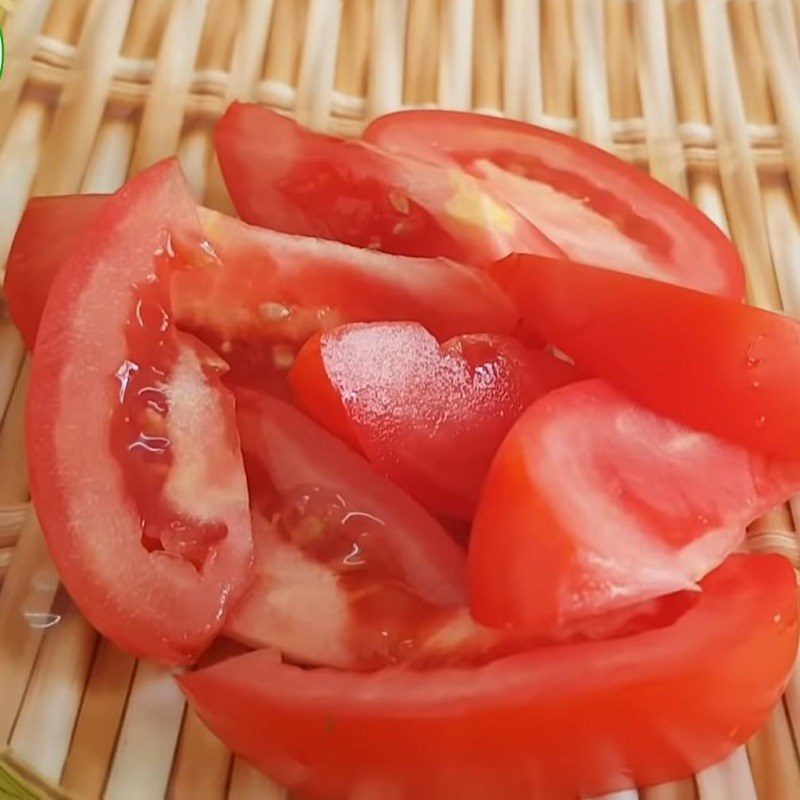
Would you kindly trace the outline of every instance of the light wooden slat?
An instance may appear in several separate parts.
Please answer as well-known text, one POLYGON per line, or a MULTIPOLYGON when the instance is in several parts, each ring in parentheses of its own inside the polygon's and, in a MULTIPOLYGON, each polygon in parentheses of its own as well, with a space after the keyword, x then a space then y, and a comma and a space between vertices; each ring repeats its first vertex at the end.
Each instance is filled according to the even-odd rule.
POLYGON ((202 30, 196 21, 203 19, 209 0, 175 0, 163 35, 156 69, 145 106, 131 165, 131 175, 175 152, 183 120, 185 106, 202 30))
POLYGON ((746 752, 744 747, 740 747, 724 761, 699 773, 696 777, 700 800, 758 800, 746 752))
POLYGON ((60 779, 85 685, 96 635, 74 606, 64 590, 60 589, 47 618, 38 623, 43 628, 43 640, 11 739, 11 745, 15 753, 47 779, 56 782, 60 779))
POLYGON ((471 108, 472 84, 472 67, 474 15, 473 0, 441 0, 441 17, 439 47, 438 100, 441 107, 462 110, 471 108))
POLYGON ((574 83, 575 55, 572 39, 571 4, 565 0, 541 0, 542 20, 542 82, 545 114, 554 116, 571 118, 574 113, 574 83))
POLYGON ((787 159, 787 168, 794 192, 795 202, 800 204, 800 77, 800 55, 796 30, 792 23, 790 3, 780 0, 756 4, 760 32, 764 43, 764 55, 766 59, 768 75, 780 123, 783 144, 787 159))
POLYGON ((335 69, 334 87, 336 91, 355 96, 363 96, 366 90, 370 49, 373 9, 373 0, 348 0, 343 6, 341 29, 335 69))
POLYGON ((604 10, 603 4, 590 0, 572 0, 572 16, 576 58, 576 91, 578 110, 578 127, 581 138, 607 150, 612 150, 612 139, 609 100, 606 80, 607 64, 605 55, 604 10))
POLYGON ((131 11, 132 0, 115 0, 114 4, 102 0, 92 0, 84 22, 73 68, 62 92, 43 151, 38 175, 33 188, 34 195, 76 193, 82 180, 87 160, 105 109, 107 94, 131 11))
POLYGON ((637 76, 636 61, 632 56, 633 38, 633 22, 634 4, 617 0, 605 0, 605 47, 607 55, 609 107, 611 118, 625 120, 639 117, 642 113, 637 76))
POLYGON ((721 0, 708 0, 697 5, 698 22, 701 38, 709 101, 720 150, 720 172, 727 212, 736 244, 748 269, 748 298, 756 305, 767 308, 780 308, 780 299, 771 260, 762 213, 760 187, 750 151, 743 103, 736 77, 737 73, 725 5, 721 0))
POLYGON ((775 708, 763 729, 756 734, 748 744, 747 749, 758 798, 800 798, 800 766, 787 719, 786 711, 782 703, 775 708))
POLYGON ((5 49, 5 64, 2 79, 0 83, 0 142, 2 142, 15 115, 22 90, 27 76, 30 60, 36 45, 36 36, 41 30, 53 0, 27 0, 17 6, 11 18, 4 23, 3 30, 5 49))
POLYGON ((645 128, 650 172, 657 179, 683 196, 688 196, 688 187, 684 154, 678 131, 676 102, 672 80, 665 10, 661 0, 642 0, 634 5, 635 39, 641 89, 641 100, 646 124, 645 128))
POLYGON ((41 641, 44 629, 40 623, 47 619, 58 584, 58 578, 47 553, 45 544, 35 516, 31 511, 22 529, 0 596, 0 686, 4 687, 0 695, 0 743, 7 742, 11 734, 41 641))
POLYGON ((0 425, 0 508, 12 508, 20 506, 29 499, 27 461, 24 440, 24 418, 31 363, 30 359, 26 359, 19 373, 10 402, 0 425))
POLYGON ((503 84, 502 78, 503 72, 504 52, 502 32, 502 7, 501 0, 474 0, 474 15, 473 28, 478 34, 472 38, 472 99, 471 106, 476 110, 489 110, 495 113, 502 108, 503 84))
POLYGON ((540 0, 503 0, 504 66, 503 82, 504 90, 504 111, 507 115, 533 122, 539 121, 544 112, 541 66, 542 53, 541 44, 541 9, 540 0))
POLYGON ((403 99, 403 74, 405 66, 406 28, 408 12, 408 0, 375 0, 370 53, 367 106, 367 120, 372 119, 400 106, 403 99))
POLYGON ((173 773, 168 794, 170 800, 225 800, 231 757, 227 750, 215 736, 211 734, 193 710, 187 709, 182 726, 179 744, 176 752, 173 773))
POLYGON ((439 69, 439 16, 437 4, 424 0, 408 0, 408 9, 403 100, 404 104, 417 105, 435 102, 437 97, 437 84, 439 69))
POLYGON ((340 27, 342 15, 342 0, 311 0, 305 31, 299 70, 296 109, 297 119, 313 128, 323 129, 327 127, 330 111, 340 27))
POLYGON ((104 795, 105 800, 162 800, 168 784, 172 761, 184 710, 184 699, 168 669, 142 660, 137 666, 104 795))
POLYGON ((128 696, 128 692, 136 662, 132 657, 122 652, 107 640, 101 639, 96 650, 63 772, 61 782, 64 788, 80 798, 98 798, 102 793, 128 696))
POLYGON ((644 789, 641 793, 642 800, 697 800, 697 788, 694 781, 690 779, 684 781, 661 785, 644 789))

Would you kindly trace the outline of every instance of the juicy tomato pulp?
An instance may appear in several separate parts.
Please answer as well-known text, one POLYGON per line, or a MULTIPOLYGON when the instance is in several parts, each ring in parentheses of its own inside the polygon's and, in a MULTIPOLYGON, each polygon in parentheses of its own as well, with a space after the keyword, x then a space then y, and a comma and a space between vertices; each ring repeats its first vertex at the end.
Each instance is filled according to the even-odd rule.
POLYGON ((252 552, 247 490, 235 424, 233 398, 220 383, 218 371, 224 365, 204 346, 172 325, 168 300, 158 278, 173 229, 203 241, 194 206, 175 162, 163 162, 137 176, 107 202, 88 226, 57 280, 42 317, 28 400, 27 435, 32 493, 47 542, 64 584, 85 616, 117 645, 135 654, 174 664, 192 662, 218 632, 230 607, 238 600, 249 580, 252 552))
POLYGON ((762 724, 781 694, 795 658, 798 641, 796 583, 790 564, 779 556, 733 556, 706 578, 692 606, 670 626, 637 633, 625 639, 543 647, 477 667, 432 670, 386 669, 370 674, 301 669, 276 662, 266 651, 248 654, 178 678, 192 705, 223 742, 284 785, 321 797, 423 797, 429 800, 530 798, 590 796, 687 777, 724 757, 762 724), (726 691, 709 691, 709 676, 726 691))
POLYGON ((229 634, 249 643, 274 646, 299 661, 362 668, 419 657, 427 639, 453 615, 448 609, 464 605, 465 555, 440 525, 403 492, 382 478, 360 457, 289 405, 256 392, 240 392, 237 396, 237 411, 254 518, 256 549, 256 580, 226 626, 229 634))
POLYGON ((474 521, 469 553, 470 601, 474 617, 485 624, 513 627, 542 635, 558 631, 566 623, 688 587, 723 561, 743 540, 747 523, 800 490, 800 464, 774 463, 735 444, 684 427, 633 404, 602 380, 579 382, 552 393, 533 404, 516 423, 500 447, 488 475, 474 521))
MULTIPOLYGON (((237 391, 237 411, 252 506, 255 549, 255 579, 226 622, 226 634, 252 646, 273 646, 293 661, 363 670, 400 662, 419 668, 455 664, 482 663, 493 657, 528 648, 535 643, 529 636, 490 630, 474 623, 464 602, 465 554, 449 537, 442 527, 409 497, 373 470, 365 460, 289 405, 254 392, 237 391)), ((669 624, 683 609, 687 598, 670 597, 576 624, 561 631, 562 639, 592 639, 624 635, 633 631, 669 624)))
POLYGON ((572 366, 547 353, 531 351, 511 337, 495 335, 469 335, 453 338, 442 346, 421 326, 410 322, 344 326, 308 341, 289 376, 292 387, 304 408, 329 429, 364 452, 382 473, 404 488, 427 507, 460 519, 470 519, 488 466, 503 437, 524 408, 551 389, 577 379, 578 374, 572 366))
POLYGON ((514 251, 563 255, 562 251, 507 204, 498 201, 485 186, 457 168, 444 168, 385 152, 363 142, 345 140, 304 129, 292 120, 262 106, 233 103, 218 124, 215 133, 216 148, 227 187, 240 215, 248 222, 287 232, 332 239, 365 248, 409 256, 444 256, 463 262, 481 265, 514 251))
MULTIPOLYGON (((400 319, 419 321, 441 339, 476 331, 507 333, 516 328, 518 316, 512 303, 489 277, 478 269, 442 259, 419 259, 390 256, 324 241, 291 236, 256 228, 201 207, 200 214, 203 231, 212 246, 201 247, 175 229, 172 242, 180 257, 170 260, 164 282, 169 288, 171 311, 177 327, 191 332, 212 346, 231 367, 233 380, 285 392, 283 377, 292 364, 296 351, 312 333, 348 322, 400 319)), ((75 196, 31 199, 9 257, 6 288, 11 315, 32 347, 42 309, 57 271, 107 196, 75 196), (54 241, 55 253, 40 246, 41 241, 54 241)))
MULTIPOLYGON (((666 281, 735 300, 742 300, 745 286, 743 266, 732 244, 711 220, 690 203, 642 171, 597 148, 574 138, 513 120, 451 111, 415 110, 390 114, 373 121, 364 134, 365 139, 391 151, 410 154, 438 163, 462 167, 531 222, 570 258, 666 281)), ((529 250, 547 256, 551 252, 529 250)))
POLYGON ((526 329, 559 347, 589 374, 606 378, 642 404, 700 430, 709 431, 771 456, 800 460, 800 321, 789 317, 657 281, 572 262, 519 255, 494 265, 491 272, 519 305, 526 329))
MULTIPOLYGON (((184 390, 181 384, 188 363, 199 365, 204 380, 212 385, 228 367, 212 351, 200 342, 176 336, 169 309, 168 299, 157 276, 163 269, 157 271, 134 289, 133 306, 126 325, 126 341, 129 354, 134 357, 146 352, 150 357, 136 361, 126 358, 115 374, 119 402, 110 421, 110 444, 120 461, 123 482, 139 513, 142 528, 141 543, 149 552, 160 551, 181 557, 201 571, 214 546, 225 539, 227 525, 220 519, 193 519, 188 509, 179 512, 166 497, 169 478, 185 466, 176 463, 176 446, 192 446, 191 442, 178 441, 188 433, 189 420, 178 422, 186 429, 176 430, 177 410, 184 400, 175 394, 184 390)), ((229 446, 234 453, 239 447, 234 431, 229 431, 229 446)), ((214 474, 206 474, 207 491, 213 490, 214 474)), ((181 453, 178 458, 186 459, 188 455, 181 453)))

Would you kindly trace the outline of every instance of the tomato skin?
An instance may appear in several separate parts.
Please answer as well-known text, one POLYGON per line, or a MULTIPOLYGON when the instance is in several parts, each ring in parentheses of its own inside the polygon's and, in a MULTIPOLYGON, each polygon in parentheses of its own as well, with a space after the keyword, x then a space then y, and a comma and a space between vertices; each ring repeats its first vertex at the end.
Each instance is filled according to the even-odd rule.
POLYGON ((38 197, 30 200, 19 224, 6 266, 4 289, 11 319, 20 331, 29 350, 33 350, 40 319, 56 271, 72 252, 86 225, 108 199, 107 195, 96 194, 61 197, 38 197))
POLYGON ((709 218, 686 200, 639 169, 590 144, 556 132, 511 119, 457 111, 413 110, 392 113, 372 121, 362 137, 388 150, 410 154, 438 163, 456 164, 481 179, 560 247, 569 258, 649 276, 735 300, 743 299, 745 286, 744 268, 734 246, 709 218))
POLYGON ((474 617, 483 624, 545 636, 558 635, 565 625, 672 592, 690 588, 743 542, 747 524, 800 490, 800 462, 771 461, 723 439, 691 429, 634 404, 603 380, 595 379, 569 385, 533 403, 516 422, 500 446, 485 481, 472 528, 469 550, 470 606, 474 617))
POLYGON ((529 350, 512 337, 484 334, 457 336, 440 346, 421 325, 402 322, 348 325, 337 328, 307 342, 290 373, 290 383, 299 402, 311 416, 366 454, 382 473, 401 486, 426 507, 459 519, 470 519, 487 469, 500 441, 524 408, 538 397, 579 377, 576 369, 547 353, 529 350))
POLYGON ((800 346, 800 322, 789 317, 657 281, 572 262, 527 256, 514 256, 493 266, 493 275, 515 301, 523 314, 523 325, 569 354, 587 373, 605 378, 642 404, 697 429, 709 431, 767 455, 789 458, 800 457, 800 346))
POLYGON ((564 800, 685 778, 724 757, 756 731, 782 693, 797 652, 796 576, 782 556, 736 556, 706 578, 694 606, 672 625, 619 640, 548 647, 493 662, 482 667, 421 672, 387 669, 370 675, 302 669, 276 663, 260 650, 178 678, 197 712, 225 744, 281 783, 321 798, 368 796, 435 800, 529 798, 564 800))
MULTIPOLYGON (((170 280, 172 310, 180 328, 190 331, 222 353, 238 380, 263 384, 263 378, 280 363, 282 370, 305 340, 316 331, 347 322, 396 319, 420 321, 441 339, 473 331, 509 333, 518 325, 518 315, 512 302, 482 270, 442 259, 415 259, 389 256, 316 239, 289 236, 253 227, 209 209, 199 208, 200 221, 213 252, 189 250, 182 266, 173 265, 170 280)), ((6 289, 11 315, 32 348, 44 303, 55 275, 81 232, 109 196, 75 195, 31 200, 10 254, 6 289), (42 249, 41 241, 53 241, 53 247, 42 249)))
POLYGON ((259 105, 232 103, 215 128, 216 149, 228 189, 241 217, 248 222, 284 232, 338 240, 355 246, 415 257, 441 256, 480 266, 514 251, 564 254, 512 208, 497 200, 485 186, 460 170, 427 164, 406 156, 390 154, 363 142, 342 139, 308 130, 286 117, 259 105))
POLYGON ((237 601, 249 581, 252 556, 248 502, 232 397, 215 376, 205 375, 203 361, 212 354, 192 337, 170 330, 170 343, 181 355, 172 373, 163 377, 170 401, 166 418, 174 459, 165 483, 165 496, 184 517, 184 532, 200 531, 205 521, 224 524, 223 538, 211 545, 211 554, 200 570, 175 553, 145 549, 140 516, 123 481, 125 451, 113 452, 112 422, 122 401, 120 365, 139 370, 156 361, 157 352, 130 352, 127 338, 137 285, 155 286, 157 261, 176 229, 202 240, 194 206, 175 160, 159 163, 134 178, 105 203, 56 278, 41 321, 29 392, 26 424, 32 495, 47 542, 62 580, 81 611, 98 630, 128 652, 169 664, 190 664, 218 632, 230 606, 237 601), (186 464, 184 445, 199 423, 207 432, 203 451, 186 464))

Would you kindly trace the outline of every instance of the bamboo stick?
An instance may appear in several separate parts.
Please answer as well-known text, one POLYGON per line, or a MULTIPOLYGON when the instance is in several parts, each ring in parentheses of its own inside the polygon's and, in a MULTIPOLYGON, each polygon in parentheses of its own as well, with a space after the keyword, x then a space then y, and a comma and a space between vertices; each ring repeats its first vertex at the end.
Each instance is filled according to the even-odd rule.
POLYGON ((574 49, 572 41, 570 4, 564 0, 541 0, 542 6, 542 73, 544 108, 545 114, 555 117, 573 118, 574 113, 574 49))
POLYGON ((466 109, 471 108, 472 86, 473 24, 474 23, 473 0, 441 0, 440 10, 439 43, 439 67, 437 101, 443 108, 466 109))
POLYGON ((744 105, 735 76, 737 72, 729 26, 724 4, 717 0, 709 0, 697 6, 698 19, 710 105, 719 145, 720 159, 720 175, 725 196, 726 208, 734 238, 748 269, 748 298, 756 305, 767 308, 780 308, 780 299, 772 265, 768 242, 764 226, 759 182, 750 153, 750 147, 746 132, 744 105))
POLYGON ((137 666, 104 795, 105 800, 128 800, 134 796, 138 800, 159 800, 164 797, 167 788, 175 746, 179 733, 185 705, 182 695, 168 670, 146 661, 140 661, 137 666))
POLYGON ((700 800, 758 800, 755 787, 744 746, 735 751, 724 761, 697 774, 696 778, 700 800))
POLYGON ((369 64, 367 107, 366 115, 368 120, 401 106, 403 98, 403 73, 405 65, 406 23, 408 12, 408 0, 375 0, 369 64))
POLYGON ((573 36, 575 44, 576 62, 576 92, 578 112, 578 128, 581 138, 610 151, 613 143, 608 91, 606 78, 608 70, 605 52, 605 29, 603 5, 591 0, 572 0, 573 36))
POLYGON ((43 628, 43 640, 11 738, 12 749, 43 776, 52 781, 59 781, 72 735, 73 728, 83 694, 96 634, 75 608, 65 591, 60 589, 47 616, 35 623, 43 628))
POLYGON ((0 684, 3 688, 0 698, 0 743, 7 742, 11 734, 41 641, 44 629, 41 623, 47 620, 58 583, 57 576, 48 556, 45 544, 35 516, 32 510, 21 531, 0 597, 0 684))
POLYGON ((542 78, 541 19, 542 12, 540 0, 503 0, 503 49, 504 59, 503 84, 504 112, 509 116, 536 122, 540 121, 544 113, 542 78))
POLYGON ((28 73, 31 58, 36 45, 36 38, 50 9, 52 0, 27 0, 27 2, 18 4, 11 18, 4 23, 3 30, 5 49, 5 65, 0 86, 0 142, 3 141, 17 110, 24 83, 28 73))
POLYGON ((198 19, 203 19, 209 0, 177 0, 172 7, 162 38, 156 70, 143 111, 140 127, 131 163, 130 174, 134 174, 153 163, 175 152, 183 120, 186 101, 199 45, 202 27, 196 23, 198 19))
POLYGON ((439 17, 437 5, 426 0, 409 0, 406 42, 405 69, 403 103, 411 105, 421 105, 435 102, 437 98, 437 77, 439 70, 439 17))
POLYGON ((77 797, 96 798, 102 794, 135 667, 135 660, 106 640, 100 639, 88 678, 61 780, 63 786, 77 797))
POLYGON ((93 0, 88 9, 70 76, 61 93, 58 107, 54 115, 47 140, 44 147, 37 177, 32 192, 39 195, 75 193, 79 188, 91 148, 101 121, 112 76, 130 15, 132 0, 118 0, 112 4, 102 0, 93 0))
POLYGON ((339 33, 342 15, 342 0, 311 0, 306 25, 300 61, 295 112, 299 121, 313 128, 322 129, 327 128, 332 97, 339 33))
POLYGON ((229 776, 231 756, 229 752, 214 735, 210 733, 192 709, 187 709, 182 725, 179 744, 177 748, 168 795, 171 800, 194 800, 201 797, 205 800, 224 800, 229 776))
POLYGON ((502 6, 500 0, 474 0, 474 27, 475 35, 472 42, 472 92, 471 105, 475 110, 498 112, 503 108, 502 82, 504 53, 502 31, 502 6))

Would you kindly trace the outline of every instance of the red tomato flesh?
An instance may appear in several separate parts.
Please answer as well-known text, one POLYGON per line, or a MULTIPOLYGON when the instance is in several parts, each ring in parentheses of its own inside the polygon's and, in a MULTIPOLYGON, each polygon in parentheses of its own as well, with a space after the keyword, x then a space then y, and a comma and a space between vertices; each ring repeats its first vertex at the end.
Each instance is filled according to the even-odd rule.
POLYGON ((693 605, 670 626, 638 633, 625 639, 545 647, 477 667, 422 672, 389 668, 368 675, 323 669, 309 670, 276 663, 268 651, 253 652, 180 677, 179 682, 200 715, 225 744, 284 785, 304 790, 314 797, 417 798, 436 800, 566 799, 685 778, 726 756, 759 728, 781 695, 797 652, 797 586, 791 565, 780 556, 733 556, 705 579, 693 605))
POLYGON ((308 413, 345 440, 357 445, 378 469, 429 508, 461 519, 470 519, 489 464, 502 439, 520 413, 539 396, 579 377, 573 367, 547 353, 530 350, 511 337, 487 334, 458 336, 441 346, 420 324, 399 322, 349 325, 328 332, 307 342, 289 377, 296 396, 308 413))
MULTIPOLYGON (((497 196, 516 209, 571 258, 657 279, 741 301, 745 286, 743 265, 733 245, 711 220, 690 203, 642 171, 583 141, 532 125, 508 119, 454 111, 416 110, 392 113, 372 121, 363 138, 390 151, 413 155, 444 165, 457 165, 479 178, 497 196)), ((544 256, 551 253, 529 250, 544 256)))
POLYGON ((140 174, 109 199, 87 228, 57 279, 42 318, 28 401, 27 434, 32 495, 51 552, 63 582, 82 612, 102 633, 133 654, 172 664, 192 662, 217 633, 231 605, 237 601, 249 582, 252 554, 247 490, 236 429, 233 398, 219 382, 224 363, 203 344, 175 329, 162 279, 173 230, 203 240, 193 204, 176 163, 167 160, 140 174))
POLYGON ((108 199, 108 194, 42 197, 30 200, 19 224, 6 265, 4 287, 10 317, 21 333, 28 348, 33 349, 42 312, 56 273, 70 255, 84 233, 86 226, 108 199))
POLYGON ((794 459, 800 457, 800 321, 782 315, 664 283, 572 262, 516 255, 492 268, 494 276, 516 301, 522 313, 524 326, 570 355, 585 372, 608 379, 640 403, 695 428, 709 431, 765 454, 794 459))
MULTIPOLYGON (((442 259, 418 259, 389 256, 320 240, 289 236, 252 227, 213 211, 200 208, 201 223, 211 247, 200 248, 176 229, 173 241, 178 257, 170 260, 168 281, 173 315, 178 326, 193 333, 214 347, 231 366, 233 379, 278 390, 297 350, 312 333, 351 321, 406 319, 422 322, 441 339, 474 331, 509 332, 516 328, 518 316, 512 303, 488 276, 478 269, 442 259)), ((58 198, 37 198, 30 202, 11 251, 5 287, 12 317, 32 347, 41 311, 54 277, 78 237, 95 214, 104 196, 70 196, 58 198), (41 247, 41 241, 53 241, 55 249, 41 247)))
MULTIPOLYGON (((452 664, 484 663, 492 658, 528 648, 536 642, 529 636, 493 630, 474 623, 465 602, 465 555, 441 527, 409 497, 379 475, 360 457, 294 408, 275 399, 247 390, 237 392, 237 413, 250 492, 255 550, 255 579, 228 618, 224 633, 251 646, 275 647, 292 661, 356 669, 369 669, 400 662, 422 668, 452 664)), ((670 597, 578 623, 561 631, 563 639, 603 639, 669 623, 683 610, 687 598, 670 597)))
POLYGON ((520 417, 500 447, 486 480, 473 525, 469 553, 471 611, 479 622, 500 627, 512 627, 545 636, 559 631, 563 624, 689 587, 712 569, 743 541, 747 524, 800 489, 800 463, 773 463, 732 443, 690 429, 633 404, 603 380, 591 380, 567 386, 537 401, 520 417))
POLYGON ((227 632, 248 643, 269 644, 299 661, 349 666, 378 664, 411 656, 428 629, 444 620, 444 609, 465 605, 465 553, 433 518, 400 490, 378 475, 365 461, 291 406, 261 394, 246 391, 237 393, 237 411, 253 511, 256 517, 256 580, 227 623, 227 632))
POLYGON ((258 105, 233 103, 219 122, 215 132, 216 149, 229 192, 242 218, 247 222, 290 233, 315 236, 395 254, 422 257, 443 256, 479 266, 514 251, 563 255, 562 251, 508 205, 498 201, 486 187, 461 170, 427 164, 405 156, 392 155, 363 142, 346 140, 305 129, 289 118, 258 105))

